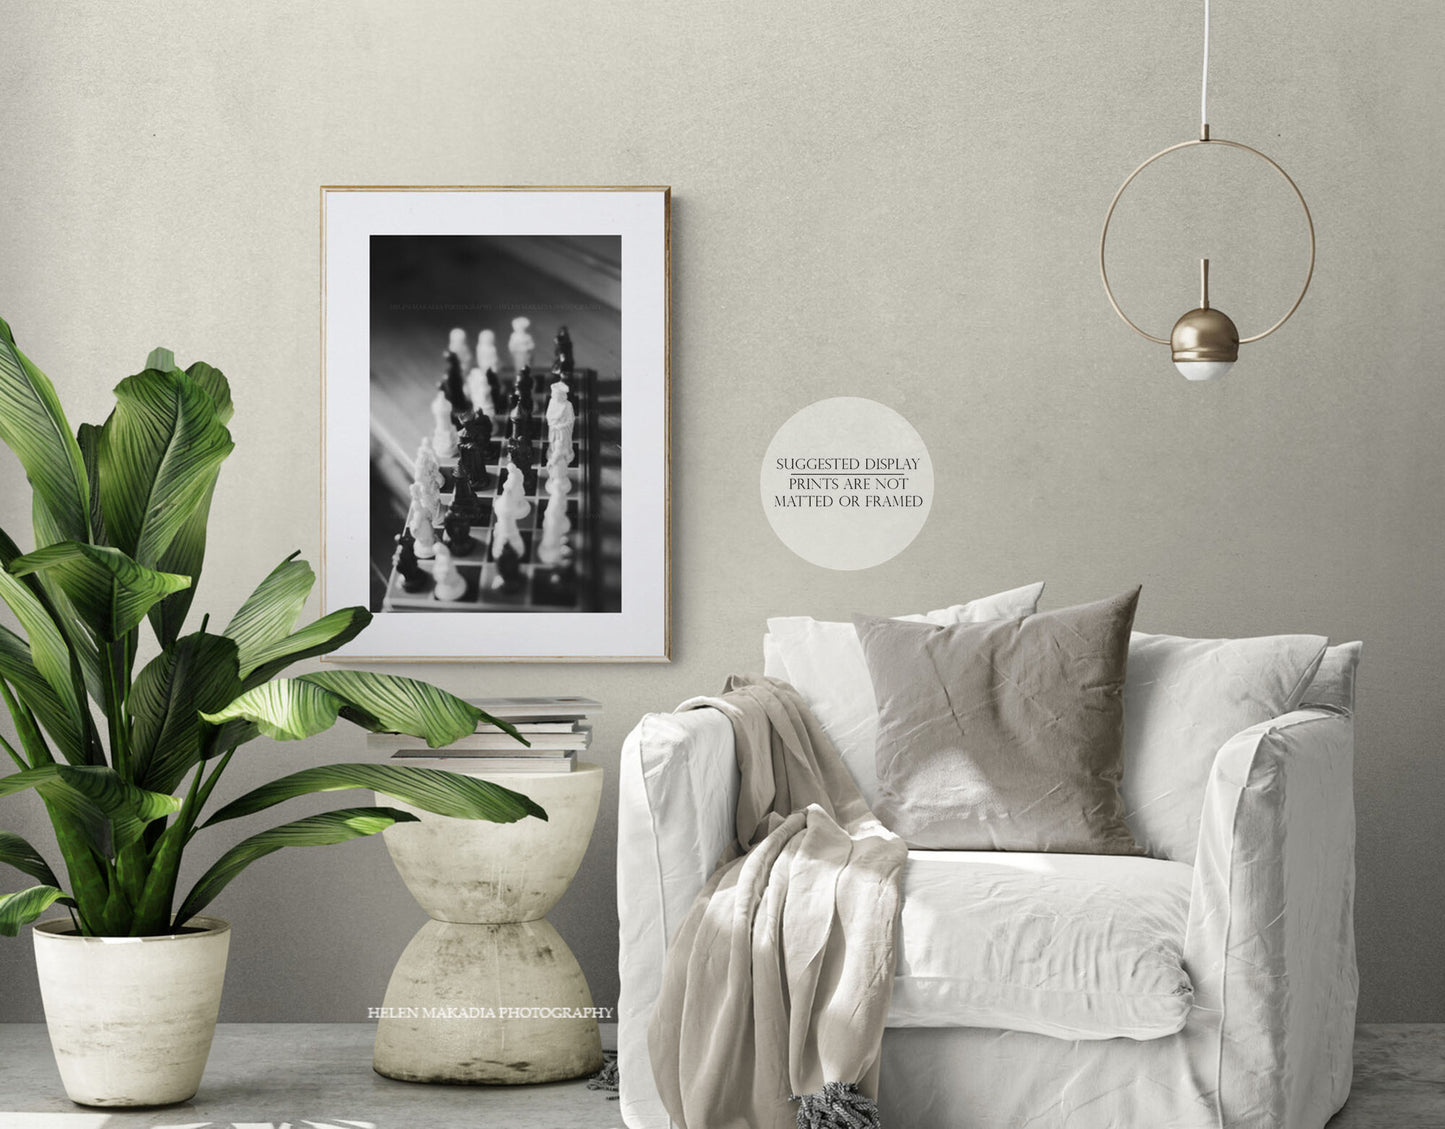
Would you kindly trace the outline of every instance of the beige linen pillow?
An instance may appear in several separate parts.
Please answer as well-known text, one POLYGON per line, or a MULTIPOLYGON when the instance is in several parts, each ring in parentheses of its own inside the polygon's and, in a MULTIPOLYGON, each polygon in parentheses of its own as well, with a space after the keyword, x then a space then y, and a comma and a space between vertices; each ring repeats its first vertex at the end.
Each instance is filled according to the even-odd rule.
MULTIPOLYGON (((876 801, 875 741, 878 717, 866 661, 852 622, 821 621, 808 617, 775 617, 767 620, 769 631, 764 640, 765 673, 784 679, 796 688, 838 750, 871 807, 876 801)), ((1015 618, 1035 612, 1044 584, 1040 582, 924 613, 899 617, 910 621, 946 624, 1015 618)))
POLYGON ((880 796, 874 813, 914 848, 1038 851, 1098 854, 1141 854, 1124 820, 1119 788, 1123 765, 1124 715, 1123 695, 1130 634, 1139 588, 1110 599, 1001 622, 940 626, 858 616, 854 621, 873 683, 879 714, 876 756, 880 796))

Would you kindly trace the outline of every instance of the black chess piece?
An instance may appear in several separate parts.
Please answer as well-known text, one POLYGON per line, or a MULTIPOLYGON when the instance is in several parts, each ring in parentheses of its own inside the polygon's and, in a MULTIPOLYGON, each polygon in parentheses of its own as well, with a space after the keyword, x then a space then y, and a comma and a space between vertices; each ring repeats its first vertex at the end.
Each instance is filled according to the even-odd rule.
POLYGON ((478 519, 482 512, 482 505, 472 485, 470 474, 465 461, 458 464, 454 480, 454 489, 450 512, 466 519, 469 524, 478 519))
POLYGON ((528 437, 531 429, 532 412, 530 402, 522 396, 521 391, 513 392, 510 408, 508 415, 507 434, 508 438, 519 436, 528 437))
POLYGON ((488 367, 485 376, 491 396, 491 400, 495 414, 500 416, 507 406, 507 401, 504 396, 499 375, 495 369, 488 367))
POLYGON ((444 530, 446 541, 453 555, 459 557, 466 557, 476 548, 477 542, 471 534, 471 515, 461 512, 454 507, 448 514, 444 523, 444 530))
POLYGON ((396 547, 393 556, 393 565, 402 579, 403 590, 411 593, 418 592, 426 586, 427 578, 425 571, 421 569, 415 554, 415 539, 408 529, 395 537, 396 547))
POLYGON ((554 355, 552 371, 556 376, 565 379, 571 376, 574 370, 574 363, 573 344, 567 328, 565 325, 559 327, 554 339, 553 347, 554 355))
POLYGON ((496 561, 498 575, 493 586, 507 593, 518 593, 525 587, 519 555, 509 541, 504 545, 496 561))
POLYGON ((454 352, 447 350, 444 355, 446 368, 439 386, 445 395, 455 415, 471 411, 471 404, 466 394, 460 360, 454 352))
POLYGON ((489 483, 489 476, 486 470, 492 430, 491 420, 482 412, 476 411, 463 422, 459 450, 459 468, 464 469, 471 485, 475 488, 485 489, 489 483))
POLYGON ((534 405, 535 379, 530 366, 524 365, 518 374, 516 388, 530 415, 534 405))
POLYGON ((535 492, 536 476, 533 466, 532 441, 525 436, 514 433, 510 438, 507 448, 507 456, 522 475, 524 492, 530 494, 535 492))

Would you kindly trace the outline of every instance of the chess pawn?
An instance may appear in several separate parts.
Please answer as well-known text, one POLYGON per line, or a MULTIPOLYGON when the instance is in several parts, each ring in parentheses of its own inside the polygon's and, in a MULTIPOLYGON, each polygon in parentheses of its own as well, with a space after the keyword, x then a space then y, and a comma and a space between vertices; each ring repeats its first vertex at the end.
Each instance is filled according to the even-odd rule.
POLYGON ((438 458, 450 458, 455 456, 457 448, 457 434, 451 418, 451 405, 446 395, 440 391, 432 402, 432 412, 434 420, 434 430, 432 438, 432 445, 438 458))
POLYGON ((495 416, 495 408, 491 401, 490 389, 486 380, 486 373, 480 367, 473 367, 467 375, 464 387, 467 398, 472 405, 474 413, 495 416))
POLYGON ((403 590, 409 593, 415 593, 425 587, 426 575, 419 565, 415 550, 415 540, 409 531, 405 530, 395 537, 396 546, 392 559, 393 567, 401 578, 403 590))
POLYGON ((430 482, 435 490, 440 490, 444 480, 430 436, 423 438, 415 460, 415 480, 430 482))
POLYGON ((572 437, 575 423, 575 410, 570 402, 568 384, 560 381, 553 385, 546 412, 549 446, 549 462, 565 456, 564 465, 570 465, 574 458, 572 437))
POLYGON ((478 333, 476 349, 476 367, 484 371, 490 370, 494 371, 500 368, 500 363, 496 345, 495 333, 490 329, 483 329, 478 333))
POLYGON ((444 355, 445 368, 443 377, 439 383, 439 389, 446 399, 453 413, 460 414, 471 410, 471 405, 466 395, 462 364, 456 352, 447 351, 444 355))
POLYGON ((547 490, 550 495, 555 493, 564 496, 570 492, 572 488, 571 479, 568 470, 570 451, 550 455, 546 465, 548 478, 547 490))
POLYGON ((433 568, 434 596, 439 600, 453 602, 461 599, 465 595, 466 583, 454 564, 451 552, 445 544, 437 543, 435 547, 435 563, 433 568))
POLYGON ((519 592, 525 584, 521 569, 519 552, 509 543, 504 545, 500 553, 496 558, 498 574, 493 582, 493 588, 510 593, 519 592))
POLYGON ((543 517, 541 538, 537 548, 536 556, 539 563, 551 567, 563 563, 571 554, 566 538, 572 527, 568 517, 565 494, 549 492, 549 500, 543 517))
POLYGON ((574 368, 573 344, 566 325, 559 327, 554 339, 553 348, 554 356, 552 368, 552 372, 564 378, 572 376, 574 368))
POLYGON ((407 528, 414 540, 414 552, 416 557, 422 559, 430 559, 434 557, 437 544, 435 534, 430 517, 418 505, 413 505, 410 511, 407 528))
POLYGON ((518 372, 530 365, 535 349, 535 342, 529 331, 531 323, 527 317, 517 317, 511 321, 512 331, 508 344, 514 367, 518 372))
POLYGON ((507 418, 506 435, 510 438, 519 436, 527 437, 530 431, 531 415, 530 408, 519 392, 513 392, 510 409, 507 418))
POLYGON ((460 368, 464 372, 470 369, 473 365, 473 355, 469 346, 465 329, 458 327, 452 329, 449 336, 448 351, 458 358, 460 368))

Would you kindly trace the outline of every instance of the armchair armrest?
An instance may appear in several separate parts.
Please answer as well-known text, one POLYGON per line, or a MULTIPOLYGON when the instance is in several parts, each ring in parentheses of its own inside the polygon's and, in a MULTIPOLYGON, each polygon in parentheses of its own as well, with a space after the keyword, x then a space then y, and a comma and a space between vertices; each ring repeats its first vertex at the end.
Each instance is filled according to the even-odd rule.
POLYGON ((1205 793, 1184 959, 1195 988, 1194 1036, 1214 1043, 1218 1083, 1218 1111, 1222 1124, 1291 1127, 1323 1124, 1349 1094, 1357 980, 1353 931, 1354 829, 1353 790, 1353 720, 1346 712, 1312 708, 1296 711, 1246 730, 1227 741, 1217 755, 1205 793))
POLYGON ((647 1028, 660 987, 667 944, 736 832, 735 817, 740 781, 730 721, 716 710, 706 709, 644 716, 623 744, 620 775, 617 879, 620 931, 618 1045, 622 1116, 631 1129, 666 1129, 671 1123, 655 1089, 647 1046, 647 1028))

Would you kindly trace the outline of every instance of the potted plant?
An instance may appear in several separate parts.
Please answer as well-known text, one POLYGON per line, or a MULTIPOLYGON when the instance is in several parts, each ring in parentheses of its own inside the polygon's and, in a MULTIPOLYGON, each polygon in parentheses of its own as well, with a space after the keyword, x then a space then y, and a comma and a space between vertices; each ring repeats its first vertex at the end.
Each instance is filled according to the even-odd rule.
POLYGON ((371 614, 359 607, 344 608, 297 629, 315 574, 292 554, 266 577, 222 629, 184 627, 201 573, 213 488, 230 450, 231 393, 223 373, 201 362, 180 371, 168 350, 154 350, 145 370, 120 382, 110 418, 72 431, 50 381, 16 346, 8 325, 0 320, 0 437, 17 455, 31 484, 35 549, 24 553, 0 530, 0 594, 24 634, 0 626, 0 689, 18 740, 0 742, 17 771, 0 778, 0 796, 34 789, 48 810, 67 881, 21 836, 0 831, 0 858, 38 884, 0 897, 0 932, 10 936, 57 904, 70 916, 38 925, 33 932, 48 1027, 68 1094, 87 1105, 156 1105, 186 1100, 195 1094, 214 1033, 230 926, 200 913, 246 865, 283 847, 334 843, 369 835, 416 816, 385 806, 344 807, 261 830, 224 851, 183 897, 176 897, 181 859, 198 834, 304 794, 362 788, 441 815, 503 822, 547 815, 528 798, 485 781, 449 772, 364 763, 302 768, 207 812, 216 784, 239 749, 259 736, 295 741, 321 732, 341 718, 369 730, 408 733, 439 747, 473 731, 480 719, 517 732, 456 697, 419 680, 345 669, 277 677, 291 663, 330 652, 365 629, 371 614), (160 650, 136 670, 145 625, 160 650))

